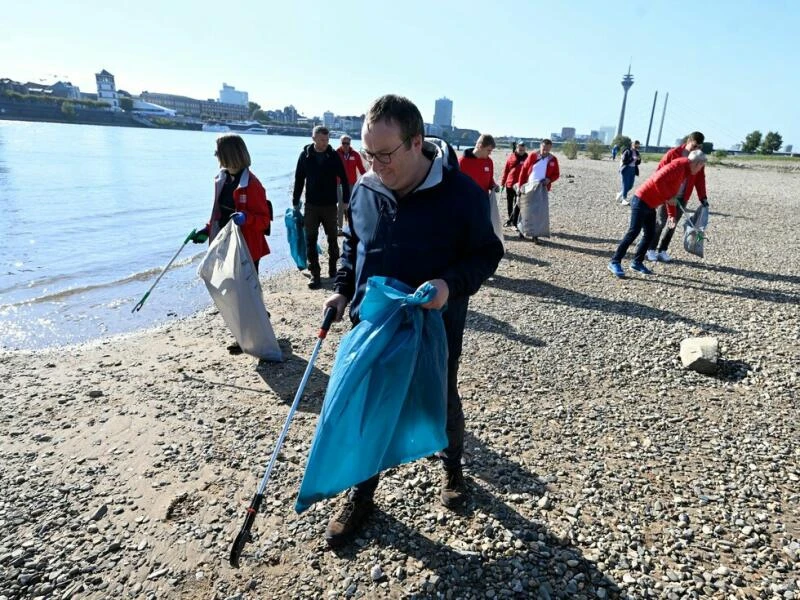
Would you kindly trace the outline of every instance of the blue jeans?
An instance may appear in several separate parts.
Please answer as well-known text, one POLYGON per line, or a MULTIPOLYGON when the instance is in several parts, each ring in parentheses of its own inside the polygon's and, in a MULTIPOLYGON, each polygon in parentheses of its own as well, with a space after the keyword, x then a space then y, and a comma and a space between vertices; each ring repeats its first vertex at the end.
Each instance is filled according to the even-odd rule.
POLYGON ((627 198, 627 196, 634 184, 635 178, 635 172, 636 168, 635 165, 628 165, 630 166, 623 167, 620 172, 622 187, 622 194, 623 198, 627 198))
POLYGON ((654 236, 656 217, 656 210, 650 207, 634 195, 631 201, 630 210, 630 224, 628 230, 619 245, 610 262, 619 264, 624 257, 629 247, 637 237, 642 230, 644 230, 643 238, 637 246, 634 258, 634 262, 643 262, 646 251, 654 236))

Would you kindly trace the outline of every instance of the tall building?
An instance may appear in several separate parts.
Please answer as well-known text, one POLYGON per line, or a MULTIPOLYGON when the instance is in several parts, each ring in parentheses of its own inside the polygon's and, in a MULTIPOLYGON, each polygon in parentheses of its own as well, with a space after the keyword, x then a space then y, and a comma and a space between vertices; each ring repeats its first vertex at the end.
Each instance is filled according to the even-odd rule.
POLYGON ((119 104, 119 96, 116 90, 114 76, 104 69, 99 73, 95 73, 97 88, 97 99, 110 105, 113 111, 117 111, 121 110, 119 104))
POLYGON ((566 140, 575 139, 576 135, 576 129, 573 127, 562 127, 561 134, 561 139, 566 140))
POLYGON ((449 99, 445 97, 435 100, 435 111, 434 113, 433 124, 445 128, 452 128, 452 116, 453 102, 449 99))
POLYGON ((589 139, 601 141, 601 135, 599 131, 597 130, 591 130, 589 135, 589 139))
POLYGON ((324 111, 322 120, 324 126, 330 130, 335 128, 335 116, 333 112, 329 111, 324 111))
POLYGON ((234 86, 230 86, 223 82, 222 87, 219 93, 219 103, 234 104, 248 106, 249 99, 247 91, 237 91, 234 86))
POLYGON ((611 144, 615 136, 615 126, 603 126, 599 128, 600 135, 599 139, 605 144, 611 144))
POLYGON ((624 91, 624 95, 617 132, 617 135, 622 135, 625 114, 627 95, 629 90, 633 84, 633 77, 630 72, 630 64, 629 69, 627 74, 623 76, 622 84, 624 91))
POLYGON ((283 111, 287 123, 293 124, 297 123, 298 117, 298 113, 293 105, 289 105, 284 108, 283 111))

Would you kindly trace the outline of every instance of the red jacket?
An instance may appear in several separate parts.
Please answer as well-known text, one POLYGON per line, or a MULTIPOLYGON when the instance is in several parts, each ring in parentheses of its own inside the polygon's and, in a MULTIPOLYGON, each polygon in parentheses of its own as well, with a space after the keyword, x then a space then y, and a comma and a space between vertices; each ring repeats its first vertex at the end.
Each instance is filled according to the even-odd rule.
MULTIPOLYGON (((519 178, 518 183, 520 187, 527 183, 533 170, 534 164, 540 160, 539 154, 535 152, 531 152, 528 156, 523 165, 519 178)), ((550 191, 552 183, 556 181, 560 175, 560 171, 557 159, 554 154, 550 154, 545 177, 551 181, 547 186, 547 190, 550 191)))
MULTIPOLYGON (((684 180, 691 176, 690 163, 687 158, 681 157, 671 161, 663 168, 658 169, 636 190, 635 194, 639 199, 652 208, 656 208, 667 201, 672 199, 677 195, 684 180)), ((669 217, 676 217, 676 206, 667 204, 667 212, 669 217)))
MULTIPOLYGON (((706 188, 705 172, 704 167, 696 174, 690 175, 687 181, 682 199, 685 204, 691 197, 693 189, 696 189, 699 200, 707 200, 706 188)), ((670 150, 663 156, 658 165, 657 170, 662 168, 676 159, 684 156, 685 149, 685 145, 681 145, 670 150)))
POLYGON ((522 156, 514 152, 508 158, 505 164, 502 175, 500 184, 508 188, 513 186, 518 183, 523 164, 528 155, 526 151, 522 156))
POLYGON ((344 165, 351 191, 353 186, 358 178, 358 173, 363 174, 366 172, 360 153, 352 149, 349 152, 349 154, 346 158, 344 148, 340 146, 337 151, 344 165))
POLYGON ((493 189, 496 185, 493 179, 494 169, 492 158, 479 158, 474 155, 473 149, 467 149, 459 160, 459 168, 476 182, 481 189, 487 192, 493 189))
MULTIPOLYGON (((240 228, 252 259, 256 261, 271 252, 264 235, 269 227, 273 216, 270 212, 264 187, 252 172, 246 168, 241 175, 239 185, 233 192, 235 211, 246 214, 246 221, 240 228)), ((219 205, 219 196, 226 179, 227 173, 224 169, 215 178, 215 192, 213 208, 211 217, 207 225, 210 243, 220 230, 219 223, 221 212, 219 205)))

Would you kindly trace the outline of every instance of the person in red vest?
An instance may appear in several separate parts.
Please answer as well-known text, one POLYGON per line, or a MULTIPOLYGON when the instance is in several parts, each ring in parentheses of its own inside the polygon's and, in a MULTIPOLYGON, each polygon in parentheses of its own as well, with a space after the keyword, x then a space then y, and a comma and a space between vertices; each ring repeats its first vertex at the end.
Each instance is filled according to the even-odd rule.
MULTIPOLYGON (((661 205, 658 210, 655 232, 648 249, 646 256, 647 260, 654 261, 670 262, 672 260, 667 251, 675 229, 665 228, 667 217, 665 206, 661 205)), ((696 149, 701 149, 704 142, 704 134, 695 130, 686 137, 684 144, 671 149, 664 155, 658 165, 657 170, 661 169, 677 158, 688 156, 690 152, 696 149)), ((699 200, 704 206, 708 206, 704 167, 697 174, 687 180, 678 194, 678 198, 685 207, 691 197, 694 189, 696 190, 699 200)), ((677 211, 676 218, 680 218, 683 210, 679 202, 676 206, 677 211)))
POLYGON ((513 226, 512 216, 514 208, 516 202, 517 192, 516 186, 518 185, 522 167, 528 156, 525 145, 523 141, 518 141, 512 153, 506 161, 499 185, 506 187, 508 221, 504 224, 507 226, 513 226))
MULTIPOLYGON (((360 174, 364 174, 366 170, 363 163, 361 155, 351 147, 351 137, 343 134, 340 139, 340 145, 337 151, 344 165, 347 176, 350 189, 352 190, 360 174)), ((338 186, 338 199, 337 226, 339 236, 343 235, 342 229, 348 201, 342 198, 342 193, 341 186, 338 186)))
POLYGON ((631 214, 629 228, 608 265, 608 269, 616 276, 622 279, 625 275, 621 263, 629 247, 643 229, 644 233, 629 268, 646 275, 651 275, 652 271, 644 265, 645 253, 654 235, 657 208, 666 203, 666 210, 668 215, 667 228, 674 229, 676 222, 676 207, 674 201, 685 182, 696 175, 706 164, 706 155, 700 150, 694 150, 686 157, 680 157, 670 162, 666 167, 656 170, 636 191, 631 201, 631 214))
POLYGON ((494 138, 488 134, 481 134, 476 142, 475 147, 465 150, 464 154, 459 160, 459 169, 474 180, 483 191, 488 192, 492 190, 499 191, 499 187, 494 180, 494 167, 493 162, 490 156, 496 145, 494 138))
MULTIPOLYGON (((542 195, 546 201, 552 185, 560 176, 560 170, 557 158, 551 153, 552 147, 552 141, 546 138, 541 141, 540 151, 529 154, 524 163, 521 170, 518 183, 518 193, 522 193, 523 186, 531 180, 542 185, 536 193, 542 195)), ((519 210, 515 210, 512 220, 516 226, 519 216, 519 210)), ((538 243, 538 238, 533 237, 534 243, 538 243)))

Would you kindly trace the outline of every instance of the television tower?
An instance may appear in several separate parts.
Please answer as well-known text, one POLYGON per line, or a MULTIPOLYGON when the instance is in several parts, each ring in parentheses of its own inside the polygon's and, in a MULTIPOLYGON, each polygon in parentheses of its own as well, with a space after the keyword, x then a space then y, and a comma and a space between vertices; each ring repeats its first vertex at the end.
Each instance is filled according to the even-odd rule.
POLYGON ((617 133, 617 136, 622 135, 625 113, 626 103, 628 91, 632 87, 633 83, 633 77, 630 72, 630 63, 629 65, 628 73, 624 75, 621 84, 624 89, 624 95, 623 100, 617 133))

